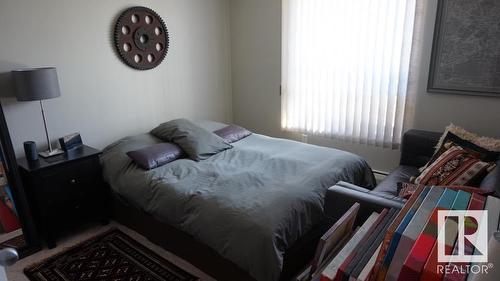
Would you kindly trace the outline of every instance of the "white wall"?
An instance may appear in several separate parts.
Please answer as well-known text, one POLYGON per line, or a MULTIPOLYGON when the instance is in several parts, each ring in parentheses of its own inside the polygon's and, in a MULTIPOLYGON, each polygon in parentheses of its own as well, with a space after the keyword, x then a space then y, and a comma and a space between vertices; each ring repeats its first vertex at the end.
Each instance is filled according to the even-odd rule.
POLYGON ((415 115, 414 126, 415 128, 440 131, 451 122, 453 122, 479 134, 495 137, 500 137, 500 127, 497 125, 500 120, 500 98, 492 97, 455 95, 427 93, 426 91, 433 35, 437 6, 437 0, 426 0, 425 2, 423 35, 422 39, 423 43, 422 57, 420 62, 422 70, 419 77, 417 86, 419 94, 416 96, 415 107, 415 115))
MULTIPOLYGON (((280 131, 281 26, 281 0, 201 0, 75 1, 53 0, 36 1, 18 0, 0 0, 0 34, 2 41, 0 52, 0 96, 13 96, 10 80, 10 70, 22 67, 57 66, 59 74, 62 97, 44 102, 52 139, 77 131, 81 132, 85 143, 101 148, 120 137, 147 131, 160 122, 177 117, 201 118, 235 122, 258 132, 275 136, 296 137, 280 131), (152 7, 164 18, 170 33, 171 47, 165 61, 158 68, 147 71, 136 71, 123 64, 115 53, 111 35, 115 19, 123 9, 136 5, 152 7)), ((412 127, 440 131, 451 121, 481 134, 500 137, 500 128, 494 124, 500 119, 500 98, 430 94, 426 93, 427 78, 437 0, 424 1, 422 50, 417 60, 420 69, 414 86, 418 94, 413 103, 415 110, 412 127)), ((43 126, 37 102, 18 103, 14 98, 1 98, 16 152, 21 156, 22 142, 29 139, 45 144, 43 126)), ((363 156, 377 169, 388 170, 397 165, 400 152, 310 137, 308 142, 348 150, 363 156)))
MULTIPOLYGON (((148 131, 161 122, 177 117, 231 121, 232 117, 229 24, 229 13, 227 0, 164 0, 110 1, 94 0, 78 1, 56 0, 33 1, 21 0, 0 0, 0 35, 1 39, 0 58, 0 95, 4 97, 13 95, 9 71, 22 67, 56 66, 58 71, 62 97, 44 102, 50 132, 53 140, 68 133, 79 131, 85 143, 101 148, 121 137, 148 131), (170 34, 170 49, 166 58, 160 66, 152 70, 138 71, 126 66, 115 53, 111 36, 116 18, 123 9, 137 5, 150 7, 163 17, 170 34)), ((13 98, 1 98, 12 139, 18 156, 22 156, 22 143, 27 140, 34 140, 41 145, 45 144, 42 120, 37 102, 18 102, 13 98)))
MULTIPOLYGON (((276 136, 293 136, 283 133, 280 128, 280 106, 279 87, 280 83, 281 21, 281 0, 231 0, 231 31, 232 77, 234 121, 256 131, 276 136)), ((414 110, 413 123, 408 127, 438 131, 442 131, 447 124, 453 122, 477 133, 496 137, 500 137, 500 127, 496 125, 500 118, 500 98, 435 94, 426 93, 428 71, 431 51, 437 0, 426 0, 422 2, 423 7, 423 26, 421 42, 422 48, 416 58, 416 69, 420 69, 415 78, 416 84, 412 85, 417 93, 413 102, 414 110)), ((309 142, 326 146, 336 147, 356 153, 366 158, 374 169, 389 171, 398 164, 399 151, 339 142, 329 139, 309 137, 309 142)))
POLYGON ((231 12, 231 38, 233 102, 233 117, 235 122, 258 132, 270 135, 280 135, 280 110, 281 102, 280 98, 281 70, 281 0, 230 0, 231 12))

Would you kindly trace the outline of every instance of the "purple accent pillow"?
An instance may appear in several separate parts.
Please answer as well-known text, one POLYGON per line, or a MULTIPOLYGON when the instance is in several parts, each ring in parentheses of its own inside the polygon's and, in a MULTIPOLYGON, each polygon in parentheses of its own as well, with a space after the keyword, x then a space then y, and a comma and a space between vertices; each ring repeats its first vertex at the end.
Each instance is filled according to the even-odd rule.
POLYGON ((230 125, 228 126, 218 130, 214 131, 215 134, 222 138, 228 143, 232 143, 240 140, 252 134, 253 133, 244 128, 236 125, 230 125))
POLYGON ((159 167, 173 161, 183 156, 184 153, 180 147, 174 144, 170 143, 159 143, 138 150, 132 151, 127 152, 127 155, 138 165, 145 170, 149 170, 154 168, 159 167))

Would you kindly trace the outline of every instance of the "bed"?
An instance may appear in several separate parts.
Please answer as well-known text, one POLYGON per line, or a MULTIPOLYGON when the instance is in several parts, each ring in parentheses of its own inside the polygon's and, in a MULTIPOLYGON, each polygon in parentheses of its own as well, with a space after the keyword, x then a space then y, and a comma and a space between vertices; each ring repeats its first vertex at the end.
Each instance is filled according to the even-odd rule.
MULTIPOLYGON (((168 230, 161 244, 167 248, 176 248, 182 252, 190 252, 184 248, 196 245, 202 247, 201 251, 214 253, 214 259, 206 260, 209 265, 218 259, 236 267, 235 274, 246 273, 254 280, 267 281, 283 279, 287 253, 293 250, 295 245, 309 241, 308 234, 315 231, 327 221, 323 212, 323 201, 327 188, 339 181, 344 181, 367 187, 374 186, 374 177, 368 164, 359 156, 343 151, 254 134, 232 144, 232 148, 199 162, 188 159, 179 159, 160 167, 147 171, 140 168, 125 154, 129 151, 139 149, 162 141, 149 134, 123 138, 104 149, 101 159, 104 178, 109 184, 118 203, 118 216, 122 215, 122 221, 140 232, 147 232, 161 241, 163 230, 168 230), (180 247, 176 240, 186 242, 193 241, 180 247), (147 224, 154 225, 152 229, 147 224)), ((212 132, 227 125, 215 122, 202 121, 196 124, 212 132)), ((216 261, 223 270, 233 271, 216 261)), ((193 262, 203 270, 203 265, 193 262)), ((196 249, 190 253, 196 256, 196 249)))

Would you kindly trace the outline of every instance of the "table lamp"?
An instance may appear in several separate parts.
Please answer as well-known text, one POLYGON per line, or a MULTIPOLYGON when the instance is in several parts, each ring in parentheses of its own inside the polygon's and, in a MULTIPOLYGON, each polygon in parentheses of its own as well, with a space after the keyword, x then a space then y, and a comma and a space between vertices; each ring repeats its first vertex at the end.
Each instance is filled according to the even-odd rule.
POLYGON ((61 149, 53 149, 50 140, 43 105, 43 100, 55 98, 60 96, 60 91, 56 67, 48 67, 46 68, 37 68, 23 69, 12 71, 13 79, 16 92, 17 101, 39 101, 48 145, 48 150, 39 153, 40 156, 46 158, 64 153, 61 149))

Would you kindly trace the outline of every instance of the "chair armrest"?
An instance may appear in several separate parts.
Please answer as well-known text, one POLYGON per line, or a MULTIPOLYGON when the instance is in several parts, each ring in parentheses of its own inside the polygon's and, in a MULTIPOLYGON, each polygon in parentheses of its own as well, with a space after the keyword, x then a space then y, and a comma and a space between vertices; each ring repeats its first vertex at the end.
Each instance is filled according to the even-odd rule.
POLYGON ((500 197, 500 161, 499 159, 496 163, 496 167, 484 178, 480 185, 480 188, 494 192, 493 196, 500 197))
POLYGON ((401 152, 400 165, 420 167, 424 166, 430 159, 434 153, 436 146, 442 134, 441 133, 419 130, 415 130, 413 129, 408 131, 403 135, 401 148, 401 152))
POLYGON ((371 190, 368 189, 363 187, 358 186, 354 184, 342 181, 340 181, 335 185, 338 186, 339 186, 353 190, 355 190, 366 193, 369 193, 371 190))
POLYGON ((404 200, 400 198, 385 195, 367 190, 365 191, 359 190, 358 188, 354 189, 338 185, 328 188, 325 199, 325 214, 334 221, 336 221, 356 202, 360 203, 360 209, 356 221, 356 225, 359 225, 359 223, 365 221, 372 212, 379 212, 386 208, 394 208, 401 209, 404 205, 404 200))

